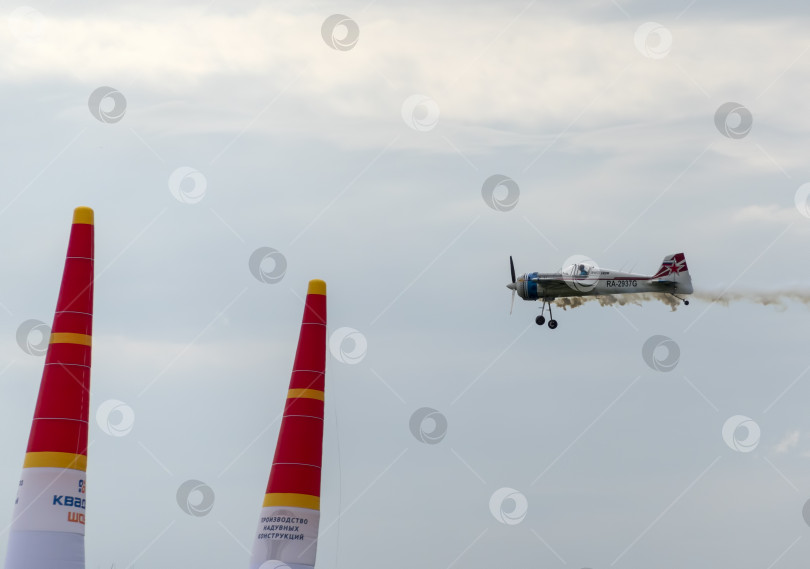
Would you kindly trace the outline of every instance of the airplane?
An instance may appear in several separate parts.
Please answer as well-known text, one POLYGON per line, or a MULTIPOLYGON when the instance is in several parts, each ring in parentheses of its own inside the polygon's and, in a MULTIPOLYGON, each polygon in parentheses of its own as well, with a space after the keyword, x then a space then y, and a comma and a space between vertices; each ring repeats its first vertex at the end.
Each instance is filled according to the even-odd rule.
POLYGON ((511 255, 510 262, 512 282, 506 285, 512 292, 511 315, 516 292, 523 300, 542 301, 541 314, 534 319, 538 325, 543 325, 545 321, 544 313, 547 305, 549 312, 549 329, 557 329, 557 322, 551 313, 551 303, 559 297, 612 295, 631 293, 662 293, 669 294, 688 305, 689 301, 677 295, 694 293, 684 253, 677 253, 665 257, 657 272, 651 276, 628 273, 600 268, 592 261, 584 257, 555 273, 527 273, 517 278, 511 255))

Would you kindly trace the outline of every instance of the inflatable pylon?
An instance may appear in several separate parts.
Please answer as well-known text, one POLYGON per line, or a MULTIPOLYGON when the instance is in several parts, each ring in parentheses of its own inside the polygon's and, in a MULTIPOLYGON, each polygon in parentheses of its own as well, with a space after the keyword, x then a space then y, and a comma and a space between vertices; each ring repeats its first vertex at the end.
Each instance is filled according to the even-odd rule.
POLYGON ((321 280, 311 280, 309 284, 296 354, 275 453, 250 560, 250 569, 273 569, 281 567, 295 569, 311 569, 315 563, 320 513, 320 491, 323 435, 326 340, 326 283, 321 280))
POLYGON ((77 207, 74 212, 65 265, 43 372, 10 529, 5 569, 85 569, 84 543, 86 495, 86 478, 93 299, 94 213, 89 207, 77 207))

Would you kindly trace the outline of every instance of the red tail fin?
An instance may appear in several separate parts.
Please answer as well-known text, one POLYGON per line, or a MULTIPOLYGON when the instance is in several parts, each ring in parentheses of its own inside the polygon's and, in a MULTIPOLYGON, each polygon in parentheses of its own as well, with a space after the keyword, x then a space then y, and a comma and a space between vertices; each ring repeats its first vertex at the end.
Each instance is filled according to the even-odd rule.
POLYGON ((666 283, 674 283, 676 286, 676 291, 680 293, 687 294, 693 293, 693 289, 691 279, 684 255, 682 252, 665 257, 659 269, 651 279, 653 282, 666 283))
POLYGON ((653 278, 662 278, 677 275, 683 273, 688 273, 688 268, 686 262, 684 253, 677 253, 666 257, 665 257, 657 272, 653 276, 653 278))

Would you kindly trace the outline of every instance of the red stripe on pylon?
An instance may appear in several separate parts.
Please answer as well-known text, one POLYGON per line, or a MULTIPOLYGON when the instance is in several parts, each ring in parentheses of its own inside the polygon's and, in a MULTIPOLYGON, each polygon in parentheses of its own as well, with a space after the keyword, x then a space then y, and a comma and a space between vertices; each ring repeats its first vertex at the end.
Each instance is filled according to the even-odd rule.
MULTIPOLYGON (((289 397, 286 402, 270 476, 266 490, 266 494, 285 493, 303 494, 320 497, 320 471, 322 459, 324 404, 322 400, 305 397, 289 397)), ((326 305, 325 284, 321 281, 311 281, 306 299, 303 317, 290 385, 290 390, 305 389, 323 391, 326 353, 326 305)))
MULTIPOLYGON (((291 463, 308 465, 317 467, 321 467, 323 420, 318 418, 294 415, 283 417, 279 438, 273 463, 291 463)), ((289 490, 274 488, 267 492, 286 492, 289 490)))
POLYGON ((53 331, 60 332, 73 332, 88 335, 92 335, 92 315, 80 312, 56 312, 54 319, 53 331))
MULTIPOLYGON (((86 455, 89 406, 91 347, 73 343, 51 343, 48 349, 28 445, 27 452, 62 452, 86 455)), ((94 229, 92 209, 86 208, 77 208, 74 213, 74 222, 71 228, 63 274, 51 333, 92 334, 94 229)))
POLYGON ((305 494, 320 497, 321 469, 312 467, 304 467, 299 465, 277 464, 272 467, 267 493, 290 493, 305 494))
POLYGON ((69 343, 50 344, 46 357, 46 365, 55 364, 77 365, 90 366, 91 360, 91 346, 69 343))
POLYGON ((70 421, 63 419, 38 419, 33 420, 28 446, 25 452, 60 452, 87 455, 87 442, 88 426, 87 422, 78 420, 70 421))
POLYGON ((88 421, 88 412, 87 405, 89 398, 89 368, 77 366, 65 366, 61 364, 56 364, 51 366, 46 366, 43 376, 42 385, 47 386, 47 393, 43 394, 41 389, 34 415, 34 419, 43 418, 59 418, 82 421, 88 421))
POLYGON ((326 310, 326 296, 322 294, 308 294, 306 300, 305 307, 293 371, 299 371, 313 370, 323 372, 325 364, 326 310))
POLYGON ((318 417, 322 419, 324 415, 324 402, 316 399, 306 398, 288 398, 285 407, 284 415, 300 415, 318 417))
POLYGON ((324 391, 324 375, 323 371, 319 371, 298 369, 294 369, 291 375, 290 388, 293 389, 311 389, 320 391, 324 391))

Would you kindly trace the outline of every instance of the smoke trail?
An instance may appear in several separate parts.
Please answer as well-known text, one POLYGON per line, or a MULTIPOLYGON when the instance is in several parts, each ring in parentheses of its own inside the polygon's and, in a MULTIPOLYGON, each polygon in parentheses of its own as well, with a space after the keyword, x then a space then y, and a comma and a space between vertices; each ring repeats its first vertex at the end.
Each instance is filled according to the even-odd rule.
MULTIPOLYGON (((697 291, 693 294, 683 296, 687 299, 691 298, 711 303, 716 303, 727 306, 735 302, 749 302, 766 306, 775 306, 782 310, 787 309, 787 301, 798 302, 810 307, 810 290, 783 290, 779 291, 741 291, 725 292, 697 291)), ((658 301, 668 305, 673 312, 681 305, 681 301, 667 293, 631 293, 619 295, 587 296, 579 297, 562 297, 555 300, 555 305, 564 309, 580 307, 587 302, 597 301, 602 306, 618 305, 622 306, 630 304, 641 306, 645 302, 658 301)))
POLYGON ((733 302, 745 301, 766 306, 776 306, 782 310, 787 309, 786 303, 789 301, 798 302, 810 307, 810 290, 795 290, 759 291, 736 291, 724 292, 698 291, 691 295, 700 300, 708 302, 717 303, 727 306, 733 302))
POLYGON ((658 301, 670 306, 671 310, 675 311, 682 302, 669 294, 659 293, 628 293, 628 294, 573 297, 562 297, 555 300, 555 305, 564 309, 580 307, 587 302, 596 301, 602 306, 606 306, 617 305, 622 306, 630 304, 641 306, 645 302, 654 301, 658 301))

